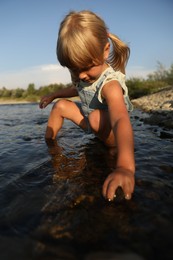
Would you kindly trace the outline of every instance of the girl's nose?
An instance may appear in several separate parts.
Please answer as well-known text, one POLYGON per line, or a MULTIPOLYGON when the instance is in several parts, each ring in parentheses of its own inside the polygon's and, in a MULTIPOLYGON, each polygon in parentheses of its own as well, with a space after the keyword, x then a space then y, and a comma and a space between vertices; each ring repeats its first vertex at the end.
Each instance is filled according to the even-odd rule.
POLYGON ((79 77, 81 80, 85 80, 87 78, 87 74, 85 72, 81 72, 80 74, 79 72, 79 77))

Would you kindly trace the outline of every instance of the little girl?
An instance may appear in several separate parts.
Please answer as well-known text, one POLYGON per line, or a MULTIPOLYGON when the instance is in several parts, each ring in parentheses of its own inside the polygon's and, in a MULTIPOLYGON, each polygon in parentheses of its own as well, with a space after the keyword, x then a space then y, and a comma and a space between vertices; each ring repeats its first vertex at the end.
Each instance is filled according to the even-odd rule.
POLYGON ((135 170, 134 149, 133 132, 129 117, 128 112, 132 110, 132 106, 128 97, 128 90, 125 84, 125 68, 129 55, 130 51, 127 45, 120 40, 116 35, 110 34, 103 20, 91 11, 82 11, 80 12, 70 12, 61 23, 57 43, 57 56, 61 65, 68 68, 71 74, 73 86, 68 88, 61 89, 55 93, 43 97, 40 102, 40 108, 44 108, 56 98, 60 98, 54 105, 50 114, 45 136, 46 139, 55 139, 63 124, 64 118, 71 120, 85 131, 93 133, 108 146, 116 146, 117 152, 117 157, 115 163, 115 170, 108 175, 103 185, 103 196, 110 201, 115 197, 116 191, 119 186, 122 188, 126 199, 130 199, 134 190, 134 176, 135 170), (82 104, 80 105, 65 98, 79 96, 82 104))

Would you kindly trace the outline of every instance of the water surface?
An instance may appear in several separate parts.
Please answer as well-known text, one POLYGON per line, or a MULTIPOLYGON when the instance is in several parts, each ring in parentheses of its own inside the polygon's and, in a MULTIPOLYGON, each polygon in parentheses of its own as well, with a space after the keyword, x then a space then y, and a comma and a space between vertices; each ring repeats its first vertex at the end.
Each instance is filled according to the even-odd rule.
POLYGON ((0 260, 37 259, 45 260, 60 259, 124 259, 123 255, 139 259, 173 259, 173 149, 172 130, 164 129, 157 126, 144 124, 144 119, 148 115, 136 109, 131 115, 135 138, 136 178, 136 185, 132 200, 126 202, 120 195, 116 201, 110 203, 104 200, 101 194, 102 184, 114 165, 114 159, 109 150, 92 135, 87 135, 71 122, 66 121, 57 139, 58 143, 46 144, 44 138, 46 124, 51 106, 45 110, 40 110, 37 104, 23 104, 19 105, 0 105, 0 161, 1 165, 0 170, 0 260), (162 133, 169 133, 169 136, 162 133))

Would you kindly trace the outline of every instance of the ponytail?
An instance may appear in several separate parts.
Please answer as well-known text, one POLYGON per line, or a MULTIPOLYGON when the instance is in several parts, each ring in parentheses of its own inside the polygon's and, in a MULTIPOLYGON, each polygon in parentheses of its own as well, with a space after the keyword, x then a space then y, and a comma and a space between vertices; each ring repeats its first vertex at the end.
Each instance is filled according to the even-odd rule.
POLYGON ((123 73, 125 74, 125 68, 129 58, 130 54, 130 48, 115 35, 110 33, 108 33, 108 37, 111 41, 112 45, 112 48, 109 56, 108 59, 109 64, 115 69, 113 70, 119 70, 123 73))

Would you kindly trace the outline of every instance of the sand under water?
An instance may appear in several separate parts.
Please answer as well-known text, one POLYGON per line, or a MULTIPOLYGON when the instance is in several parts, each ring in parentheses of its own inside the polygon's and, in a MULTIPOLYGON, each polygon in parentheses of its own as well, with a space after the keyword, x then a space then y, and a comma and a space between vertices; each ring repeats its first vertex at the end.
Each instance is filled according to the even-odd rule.
POLYGON ((47 260, 61 259, 68 260, 84 259, 89 260, 118 259, 173 259, 173 133, 171 129, 144 123, 148 115, 136 108, 131 114, 131 119, 134 130, 135 140, 136 175, 136 182, 135 191, 131 200, 127 202, 120 191, 114 202, 108 202, 102 196, 101 191, 104 180, 114 166, 114 158, 111 152, 92 135, 87 135, 71 122, 66 121, 57 139, 58 142, 45 144, 44 135, 47 119, 50 109, 40 110, 37 104, 23 104, 18 105, 2 105, 0 117, 0 142, 1 146, 0 157, 0 260, 30 260, 34 259, 47 260))

